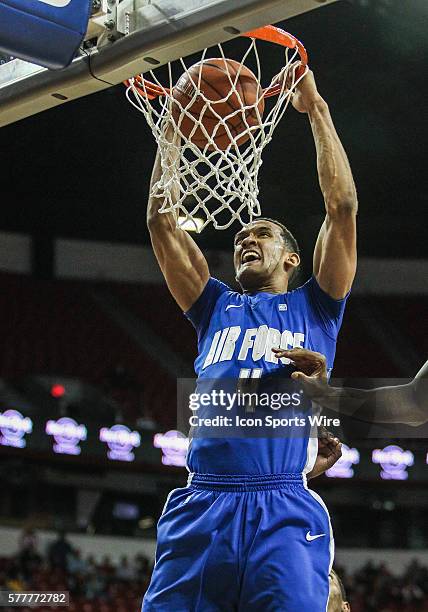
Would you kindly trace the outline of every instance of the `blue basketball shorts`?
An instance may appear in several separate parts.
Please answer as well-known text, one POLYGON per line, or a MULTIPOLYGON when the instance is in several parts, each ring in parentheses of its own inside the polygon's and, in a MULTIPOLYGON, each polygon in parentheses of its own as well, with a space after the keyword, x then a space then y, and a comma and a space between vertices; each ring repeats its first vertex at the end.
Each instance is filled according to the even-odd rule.
POLYGON ((326 612, 329 588, 328 576, 333 559, 334 544, 328 512, 320 497, 306 487, 305 476, 294 474, 262 475, 264 476, 191 474, 188 486, 171 492, 159 521, 156 561, 150 585, 143 601, 142 612, 253 612, 326 612))

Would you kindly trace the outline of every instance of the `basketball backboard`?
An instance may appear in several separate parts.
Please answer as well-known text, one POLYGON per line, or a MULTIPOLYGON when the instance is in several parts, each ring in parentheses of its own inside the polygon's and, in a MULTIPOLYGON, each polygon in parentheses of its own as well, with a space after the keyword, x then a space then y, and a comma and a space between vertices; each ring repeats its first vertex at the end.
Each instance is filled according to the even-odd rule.
POLYGON ((95 46, 86 49, 65 70, 51 71, 20 60, 8 58, 0 67, 0 127, 66 102, 115 85, 134 75, 199 51, 214 44, 227 41, 242 33, 270 23, 276 23, 338 0, 145 0, 94 0, 94 9, 86 38, 95 41, 95 46))

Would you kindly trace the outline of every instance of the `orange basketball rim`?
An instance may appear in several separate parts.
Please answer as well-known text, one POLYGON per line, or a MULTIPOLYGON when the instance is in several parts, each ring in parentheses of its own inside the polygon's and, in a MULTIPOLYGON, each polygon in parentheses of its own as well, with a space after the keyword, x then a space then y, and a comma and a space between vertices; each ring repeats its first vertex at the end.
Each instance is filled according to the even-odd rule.
MULTIPOLYGON (((308 62, 308 58, 306 50, 303 44, 294 36, 282 29, 272 25, 268 25, 253 30, 241 35, 243 37, 270 42, 286 48, 297 50, 299 55, 302 67, 297 70, 297 78, 303 73, 308 62)), ((171 95, 171 89, 159 85, 143 78, 141 74, 134 77, 133 82, 127 80, 123 83, 128 87, 132 85, 138 92, 142 96, 147 98, 153 100, 161 96, 171 95)), ((263 90, 263 97, 270 97, 278 95, 281 91, 283 87, 281 83, 277 83, 271 85, 263 90)))

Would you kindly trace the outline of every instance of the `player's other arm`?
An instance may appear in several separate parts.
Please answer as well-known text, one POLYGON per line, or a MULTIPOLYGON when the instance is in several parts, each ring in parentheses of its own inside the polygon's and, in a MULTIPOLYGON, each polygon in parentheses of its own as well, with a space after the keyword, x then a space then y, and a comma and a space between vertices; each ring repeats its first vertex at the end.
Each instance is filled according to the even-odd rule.
POLYGON ((342 456, 341 441, 325 428, 322 426, 318 428, 318 451, 315 463, 313 468, 307 475, 308 480, 318 477, 332 467, 342 456))
POLYGON ((293 361, 297 371, 292 374, 292 378, 299 380, 307 394, 317 403, 325 408, 369 422, 384 423, 400 423, 412 426, 418 426, 428 422, 428 360, 410 383, 394 386, 388 386, 365 390, 345 387, 330 387, 327 382, 327 368, 325 358, 322 354, 305 349, 293 349, 288 351, 281 349, 273 349, 276 357, 287 357, 293 361))
POLYGON ((335 299, 343 299, 350 289, 356 272, 356 218, 358 206, 355 186, 347 156, 333 124, 328 105, 318 93, 313 73, 309 71, 297 87, 293 100, 293 105, 297 110, 308 114, 316 148, 319 183, 325 201, 326 216, 320 231, 314 252, 313 269, 315 278, 322 289, 335 299))
POLYGON ((385 423, 401 423, 412 426, 418 426, 428 422, 428 360, 410 383, 394 386, 387 386, 369 390, 345 389, 351 401, 361 401, 361 406, 355 416, 362 419, 385 423))
MULTIPOLYGON (((327 387, 325 395, 313 399, 325 408, 335 410, 344 415, 354 416, 360 420, 377 423, 402 424, 413 426, 418 426, 428 422, 428 401, 425 393, 424 402, 418 401, 416 394, 416 378, 410 383, 401 385, 381 387, 367 390, 361 389, 327 387)), ((425 383, 425 392, 427 386, 425 383)))
MULTIPOLYGON (((147 211, 147 223, 154 252, 171 294, 183 311, 188 311, 201 294, 209 278, 209 269, 205 258, 197 245, 187 232, 176 227, 176 222, 172 213, 158 213, 163 203, 162 199, 152 195, 152 188, 161 177, 162 170, 159 150, 156 156, 151 179, 149 201, 147 211)), ((172 153, 170 163, 178 164, 177 156, 172 153)), ((167 131, 167 136, 172 137, 171 133, 167 131)), ((178 183, 174 189, 179 190, 178 183)))

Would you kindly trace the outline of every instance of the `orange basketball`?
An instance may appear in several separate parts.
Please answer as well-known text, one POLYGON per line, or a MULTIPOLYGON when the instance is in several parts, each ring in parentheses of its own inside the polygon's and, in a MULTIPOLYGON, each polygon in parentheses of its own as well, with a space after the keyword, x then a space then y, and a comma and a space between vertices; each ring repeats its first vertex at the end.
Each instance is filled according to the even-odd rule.
MULTIPOLYGON (((212 137, 218 149, 226 150, 232 139, 242 134, 236 141, 238 145, 245 143, 250 137, 247 126, 254 127, 260 126, 264 110, 264 99, 261 88, 255 75, 250 69, 236 61, 230 59, 217 58, 205 60, 194 65, 182 75, 173 89, 172 96, 176 102, 173 106, 173 115, 175 122, 179 124, 182 135, 203 150, 208 140, 201 127, 195 125, 194 117, 196 121, 200 120, 208 134, 212 137), (179 122, 181 111, 180 104, 191 117, 184 115, 179 122), (195 96, 198 85, 202 95, 195 96), (203 96, 211 103, 207 106, 203 96), (232 91, 234 82, 237 91, 232 91), (224 119, 226 124, 222 124, 220 118, 224 119)), ((216 149, 211 144, 209 150, 216 149)))

